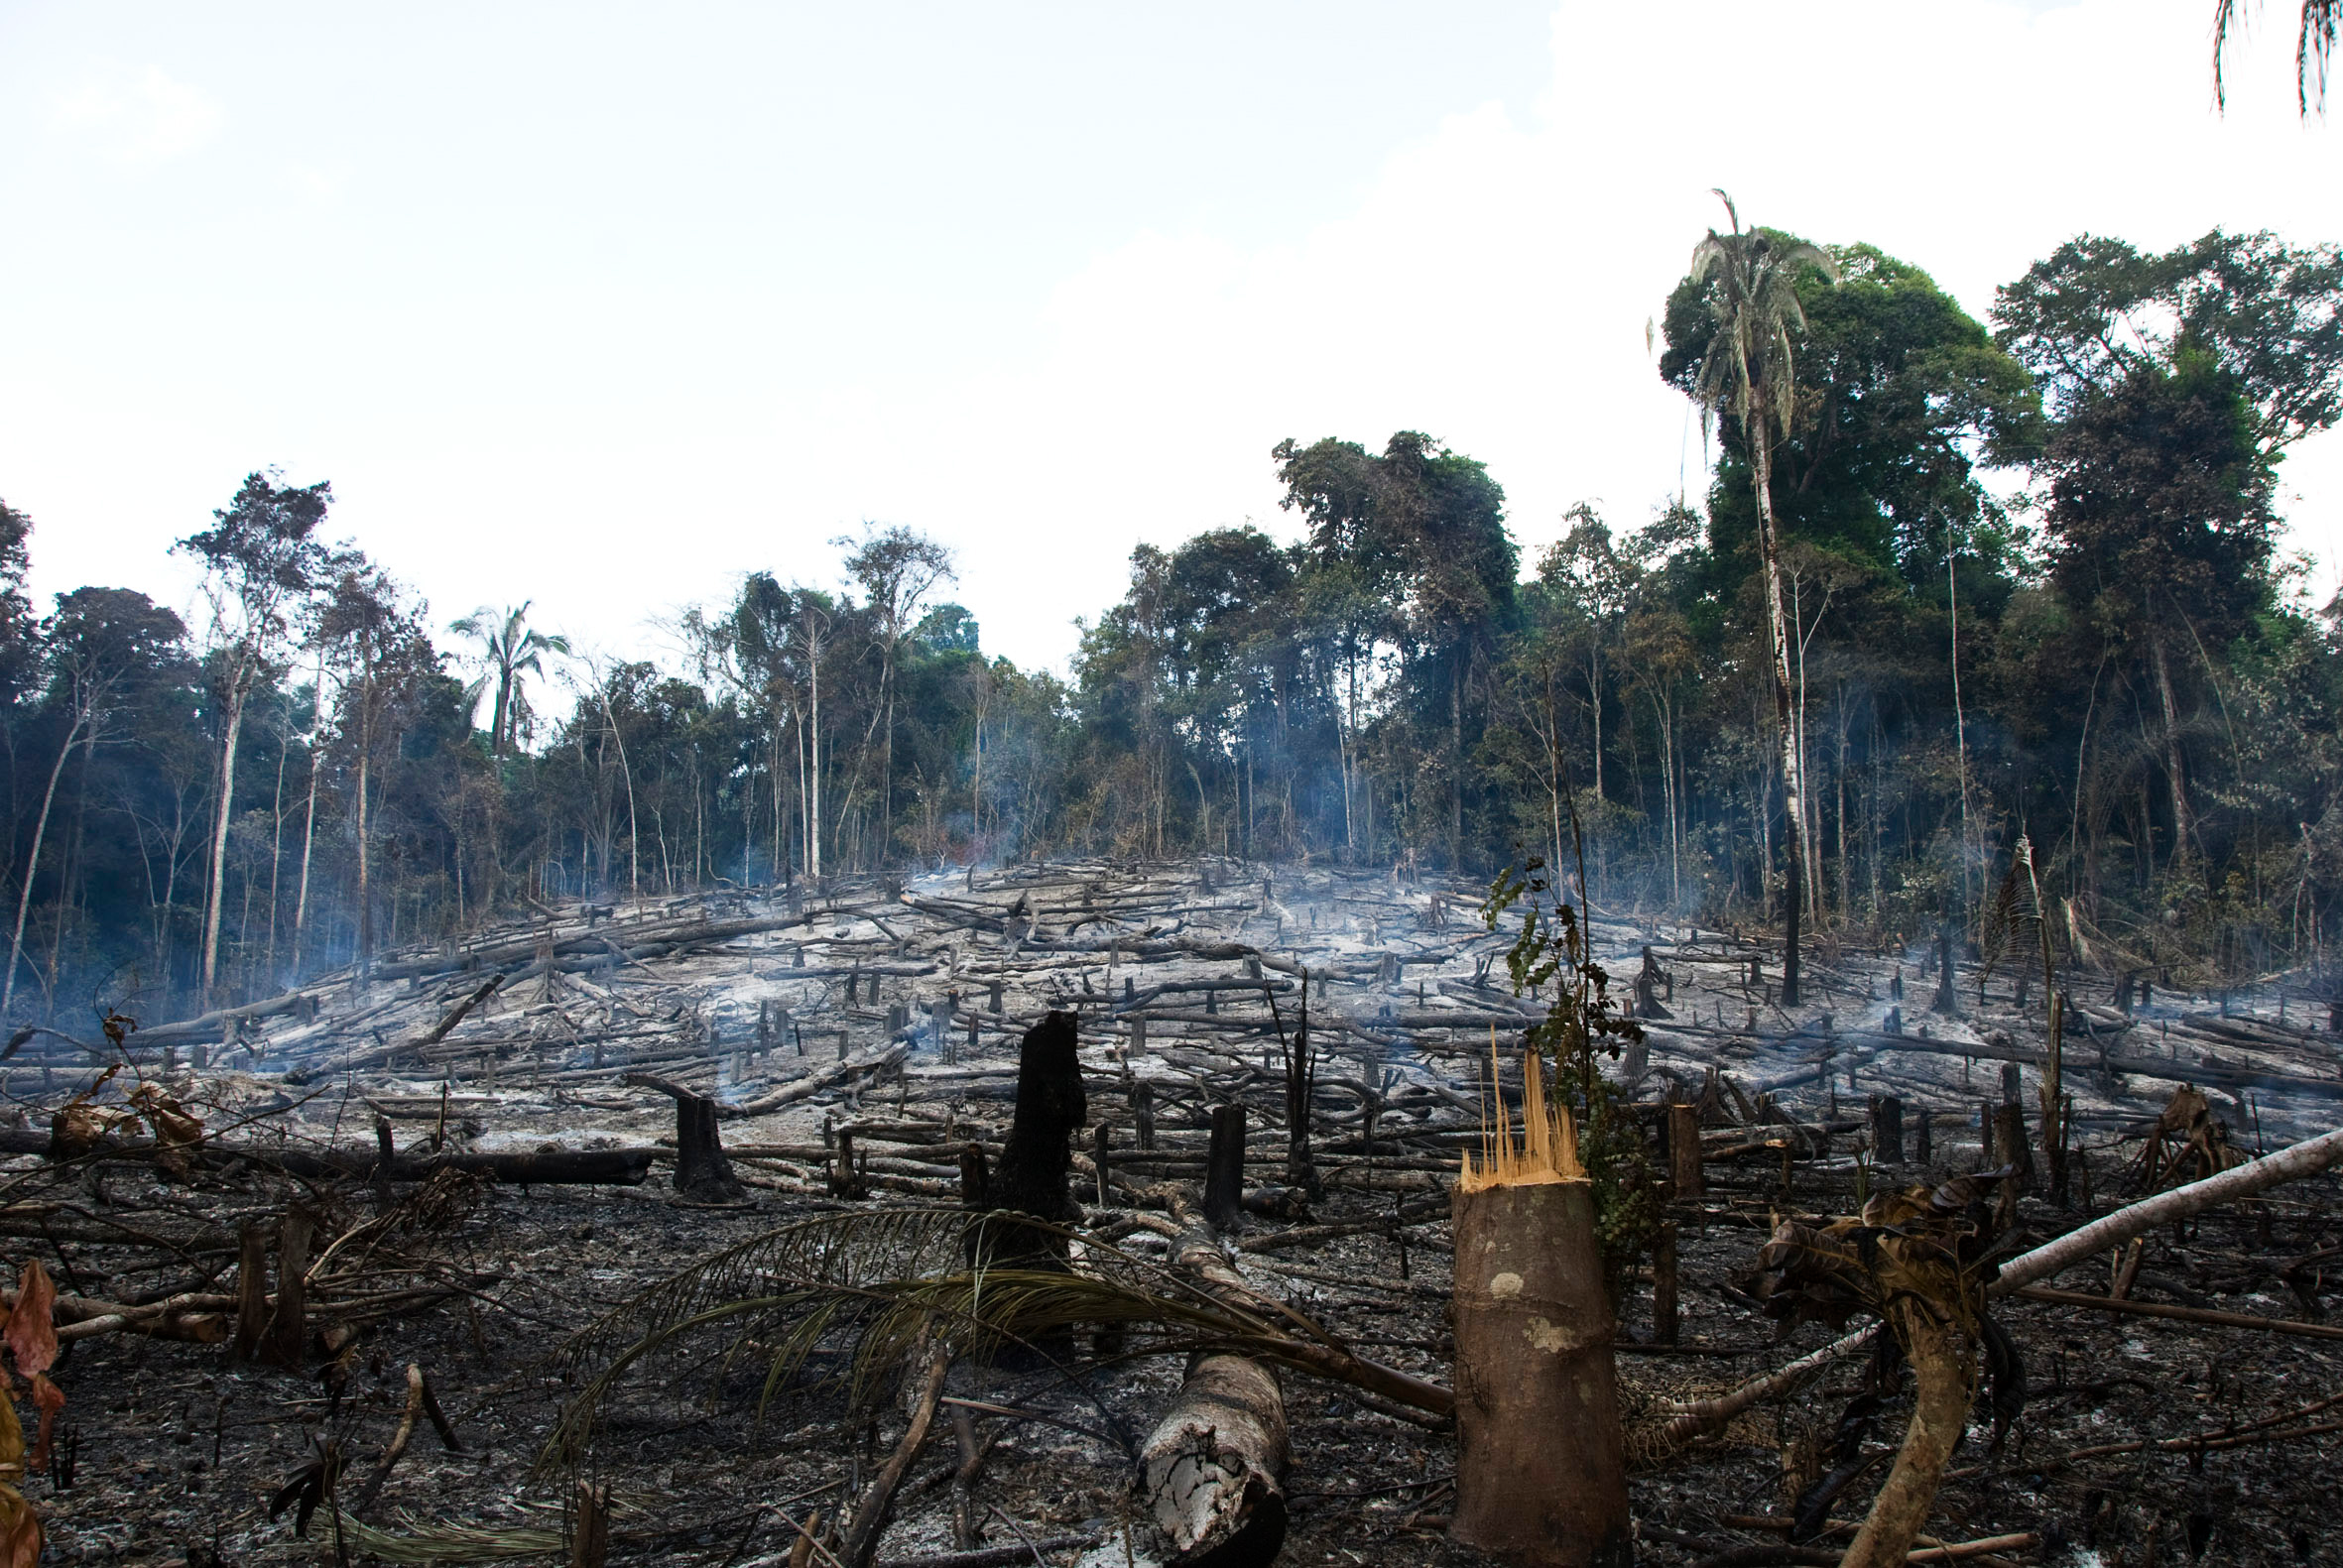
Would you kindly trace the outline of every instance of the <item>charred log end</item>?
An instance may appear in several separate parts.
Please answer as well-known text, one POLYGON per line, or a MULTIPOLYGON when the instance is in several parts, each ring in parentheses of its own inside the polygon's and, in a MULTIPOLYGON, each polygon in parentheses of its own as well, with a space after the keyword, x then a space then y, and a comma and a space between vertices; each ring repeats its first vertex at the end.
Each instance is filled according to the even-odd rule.
POLYGON ((677 1100, 677 1167, 674 1185, 678 1194, 693 1201, 711 1203, 738 1203, 746 1200, 746 1191, 736 1176, 721 1146, 715 1102, 704 1096, 678 1096, 677 1100))
POLYGON ((1229 1355, 1205 1355, 1192 1360, 1181 1390, 1142 1449, 1139 1480, 1145 1506, 1173 1550, 1170 1561, 1187 1568, 1259 1568, 1273 1561, 1282 1548, 1287 1526, 1287 1504, 1282 1484, 1291 1453, 1282 1395, 1274 1376, 1252 1360, 1229 1355))
POLYGON ((1454 1200, 1457 1478, 1452 1539, 1509 1561, 1543 1568, 1624 1568, 1634 1557, 1612 1346, 1614 1326, 1596 1242, 1591 1187, 1585 1180, 1546 1180, 1457 1189, 1454 1200))

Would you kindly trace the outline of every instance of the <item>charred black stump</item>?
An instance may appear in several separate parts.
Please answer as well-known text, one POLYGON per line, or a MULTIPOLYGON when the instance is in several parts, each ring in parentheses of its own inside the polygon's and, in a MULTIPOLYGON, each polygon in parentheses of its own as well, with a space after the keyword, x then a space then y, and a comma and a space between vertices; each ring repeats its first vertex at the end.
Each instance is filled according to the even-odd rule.
MULTIPOLYGON (((1014 1121, 997 1170, 990 1175, 989 1200, 995 1209, 1016 1211, 1059 1226, 1078 1220, 1081 1214, 1069 1190, 1070 1139, 1087 1122, 1087 1108, 1077 1052, 1077 1025, 1073 1014, 1053 1010, 1024 1035, 1014 1121)), ((995 1264, 1049 1267, 1065 1256, 1064 1239, 1037 1229, 1004 1224, 992 1227, 987 1239, 995 1264)))
POLYGON ((721 1146, 715 1101, 701 1095, 678 1094, 677 1099, 677 1163, 674 1184, 678 1196, 701 1203, 732 1204, 746 1201, 746 1191, 738 1180, 721 1146))

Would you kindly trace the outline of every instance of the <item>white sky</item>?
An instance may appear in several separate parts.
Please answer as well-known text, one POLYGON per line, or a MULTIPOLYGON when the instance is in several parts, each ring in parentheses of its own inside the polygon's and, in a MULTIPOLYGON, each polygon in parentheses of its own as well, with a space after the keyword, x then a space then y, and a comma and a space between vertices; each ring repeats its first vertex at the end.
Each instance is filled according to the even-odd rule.
MULTIPOLYGON (((2292 0, 2274 3, 2234 61, 2229 115, 2211 112, 2206 0, 1566 3, 805 6, 3 4, 0 17, 0 496, 35 516, 35 590, 131 585, 185 606, 189 580, 165 553, 261 465, 336 486, 336 522, 450 619, 483 602, 537 601, 537 622, 607 650, 658 649, 657 618, 725 595, 743 570, 834 582, 833 537, 867 519, 918 526, 953 546, 988 649, 1061 664, 1074 628, 1120 595, 1129 548, 1247 519, 1286 533, 1268 454, 1276 440, 1423 428, 1491 465, 1531 558, 1580 498, 1632 527, 1701 462, 1696 425, 1652 370, 1644 333, 1728 187, 1747 217, 1827 241, 1867 240, 1927 269, 1982 318, 1995 287, 2084 228, 2161 247, 2219 225, 2343 240, 2343 142, 2293 112, 2292 0)), ((2343 434, 2329 433, 2287 463, 2288 513, 2326 590, 2343 555, 2343 434)))

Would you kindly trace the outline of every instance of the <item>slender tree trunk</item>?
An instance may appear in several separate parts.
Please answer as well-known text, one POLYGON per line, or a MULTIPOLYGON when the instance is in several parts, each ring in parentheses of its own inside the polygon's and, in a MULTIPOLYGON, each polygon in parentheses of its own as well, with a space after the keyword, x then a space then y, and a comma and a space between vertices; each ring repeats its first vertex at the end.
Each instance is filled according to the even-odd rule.
POLYGON ((2169 674, 2163 636, 2159 631, 2151 634, 2151 649, 2163 724, 2163 747, 2174 824, 2173 858, 2176 863, 2191 852, 2196 834, 2187 788, 2176 704, 2169 674))
POLYGON ((807 837, 806 862, 809 876, 819 882, 823 874, 821 834, 821 795, 822 764, 820 743, 820 716, 817 656, 809 663, 811 699, 808 742, 811 756, 810 792, 806 826, 807 837))
MULTIPOLYGON (((64 932, 64 915, 77 905, 86 910, 86 821, 90 775, 99 728, 94 717, 83 729, 82 745, 83 759, 82 781, 75 797, 73 830, 68 842, 60 884, 61 901, 60 917, 53 937, 44 1008, 53 1018, 64 932)), ((5 1018, 5 1008, 0 1006, 0 1018, 5 1018)))
POLYGON ((359 739, 354 809, 356 861, 357 944, 354 973, 361 983, 370 971, 373 945, 373 917, 370 891, 369 816, 372 697, 371 676, 371 651, 362 653, 359 739))
POLYGON ((1858 1533, 1841 1558, 1841 1568, 1900 1568, 1926 1522, 1944 1469, 1963 1430, 1976 1382, 1976 1350, 1966 1334, 1954 1325, 1939 1322, 1926 1304, 1911 1296, 1901 1296, 1888 1307, 1914 1373, 1916 1388, 1913 1412, 1896 1460, 1858 1533))
POLYGON ((1589 665, 1589 687, 1592 724, 1592 758, 1594 796, 1599 810, 1605 798, 1602 686, 1600 664, 1600 624, 1598 620, 1590 637, 1589 665))
POLYGON ((1956 552, 1952 547, 1948 532, 1948 556, 1947 567, 1951 685, 1956 719, 1956 751, 1962 826, 1959 875, 1959 886, 1964 909, 1971 906, 1968 888, 1973 837, 1970 781, 1965 748, 1965 716, 1959 680, 1956 552))
POLYGON ((89 721, 89 707, 84 704, 69 728, 48 779, 20 894, 19 907, 16 915, 8 973, 4 984, 0 984, 0 1023, 8 1018, 23 950, 23 941, 40 858, 57 788, 63 768, 83 724, 89 721))
POLYGON ((1452 872, 1461 869, 1463 769, 1463 692, 1469 652, 1468 648, 1459 648, 1451 681, 1449 697, 1449 765, 1450 781, 1449 863, 1452 872))
POLYGON ((230 673, 219 779, 219 791, 210 858, 210 883, 207 889, 201 961, 201 985, 206 1004, 215 1000, 217 957, 224 903, 225 862, 233 811, 233 794, 237 754, 249 675, 239 669, 230 673))
POLYGON ((1788 1008, 1798 1004, 1800 919, 1804 891, 1804 787, 1796 727, 1791 709, 1792 683, 1789 637, 1778 536, 1771 494, 1772 458, 1766 418, 1762 412, 1743 426, 1753 464, 1774 669, 1775 694, 1784 780, 1787 835, 1786 935, 1782 1005, 1788 1008))
POLYGON ((316 668, 313 717, 308 746, 309 775, 293 939, 292 966, 295 977, 301 973, 309 893, 318 782, 321 769, 318 742, 322 731, 324 659, 321 644, 316 668))
POLYGON ((509 661, 499 655, 499 676, 494 705, 492 724, 492 755, 501 756, 505 753, 510 717, 509 703, 513 676, 509 661))
POLYGON ((278 930, 280 918, 283 846, 283 796, 285 773, 289 757, 288 736, 281 730, 272 811, 273 829, 266 969, 270 982, 274 984, 278 976, 277 959, 278 930))

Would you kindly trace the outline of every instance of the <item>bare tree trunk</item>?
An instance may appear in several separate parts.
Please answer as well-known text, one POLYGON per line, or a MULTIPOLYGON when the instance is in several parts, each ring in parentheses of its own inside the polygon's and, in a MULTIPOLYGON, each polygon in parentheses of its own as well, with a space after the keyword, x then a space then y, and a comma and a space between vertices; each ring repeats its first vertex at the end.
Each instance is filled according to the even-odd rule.
POLYGON ((1784 784, 1787 828, 1786 935, 1782 1005, 1792 1008, 1799 1001, 1800 921, 1804 892, 1804 786, 1797 731, 1792 712, 1792 675, 1789 638, 1777 528, 1771 494, 1771 449, 1766 417, 1763 412, 1743 425, 1753 465, 1763 558, 1784 784))
POLYGON ((301 972, 309 892, 318 781, 321 773, 319 739, 322 731, 324 660, 320 644, 314 691, 314 708, 308 746, 309 777, 293 939, 292 963, 295 977, 301 972))
POLYGON ((1463 769, 1463 692, 1469 650, 1461 647, 1456 654, 1457 663, 1452 673, 1449 697, 1449 766, 1450 779, 1449 865, 1452 872, 1461 869, 1463 769))
POLYGON ((22 960, 23 941, 37 871, 56 791, 64 766, 82 725, 90 719, 89 708, 85 703, 69 728, 49 776, 22 885, 12 940, 8 972, 4 984, 0 984, 0 1023, 7 1019, 12 1004, 18 968, 22 960))
POLYGON ((2180 860, 2189 853, 2195 842, 2195 826, 2187 791, 2176 705, 2169 676, 2163 638, 2159 632, 2151 636, 2151 648, 2163 723, 2163 743, 2174 824, 2174 861, 2180 860))
POLYGON ((278 929, 280 913, 283 847, 283 788, 289 749, 285 744, 286 737, 281 731, 279 739, 279 753, 272 808, 272 847, 266 971, 272 986, 278 979, 277 956, 278 929))
POLYGON ((811 698, 808 742, 811 760, 809 806, 806 813, 806 863, 808 875, 818 882, 823 874, 821 850, 821 790, 822 765, 820 743, 820 720, 818 663, 817 659, 809 664, 811 698))
POLYGON ((371 707, 370 674, 362 674, 360 696, 360 725, 354 809, 356 864, 357 943, 353 974, 362 982, 370 969, 373 944, 372 906, 370 893, 370 868, 368 798, 370 786, 371 707))
POLYGON ((201 984, 206 1004, 215 1001, 217 957, 224 902, 225 861, 232 817, 235 769, 248 676, 239 670, 230 674, 219 780, 219 792, 210 857, 210 883, 207 890, 201 962, 201 984))
POLYGON ((1959 874, 1959 885, 1964 911, 1971 906, 1969 892, 1970 859, 1973 834, 1970 780, 1965 743, 1965 716, 1959 680, 1956 555, 1948 534, 1947 577, 1950 644, 1949 661, 1956 725, 1956 752, 1962 827, 1959 874))

